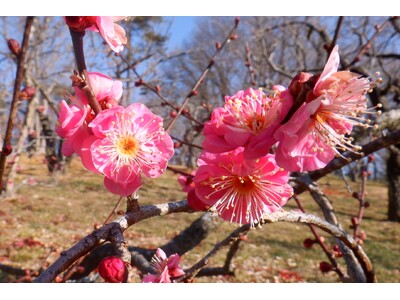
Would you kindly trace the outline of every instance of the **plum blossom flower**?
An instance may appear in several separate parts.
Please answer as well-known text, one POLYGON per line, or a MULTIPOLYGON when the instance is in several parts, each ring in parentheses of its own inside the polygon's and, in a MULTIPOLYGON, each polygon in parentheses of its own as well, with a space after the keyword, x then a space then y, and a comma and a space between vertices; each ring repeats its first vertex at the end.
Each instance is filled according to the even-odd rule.
POLYGON ((99 263, 98 270, 100 275, 106 282, 111 283, 121 283, 124 279, 126 275, 127 271, 127 270, 123 261, 118 257, 112 256, 110 256, 105 258, 99 263))
MULTIPOLYGON (((68 105, 65 100, 61 100, 60 107, 59 116, 55 132, 61 137, 65 139, 62 147, 62 151, 65 156, 69 156, 75 153, 80 154, 82 147, 83 141, 92 134, 90 129, 88 128, 88 124, 93 120, 95 116, 88 104, 87 96, 77 87, 75 87, 75 97, 71 97, 72 104, 68 105)), ((122 95, 123 90, 121 81, 113 79, 103 74, 96 72, 88 72, 88 80, 90 81, 92 89, 96 99, 104 110, 118 105, 118 102, 122 95)))
MULTIPOLYGON (((279 166, 289 171, 311 171, 324 167, 337 155, 341 155, 339 150, 346 150, 354 152, 358 152, 361 148, 352 144, 352 138, 348 136, 355 125, 367 127, 369 121, 360 115, 368 112, 365 94, 372 88, 369 80, 349 71, 337 71, 339 64, 338 46, 335 46, 321 74, 316 76, 309 74, 303 74, 302 79, 292 83, 292 91, 304 92, 302 103, 289 120, 276 131, 274 135, 279 142, 276 152, 276 160, 279 166), (308 87, 302 90, 301 86, 308 87)), ((299 94, 292 96, 297 99, 299 94)))
MULTIPOLYGON (((123 92, 123 86, 122 82, 118 80, 114 80, 110 77, 98 72, 88 72, 88 79, 96 99, 99 103, 102 109, 107 109, 112 107, 117 106, 123 92)), ((77 100, 83 105, 88 104, 88 100, 85 94, 79 87, 75 86, 74 89, 77 100)))
POLYGON ((225 96, 225 103, 224 107, 216 108, 212 114, 211 120, 205 124, 204 131, 205 139, 203 143, 203 148, 207 151, 213 153, 221 153, 231 151, 239 147, 245 147, 244 154, 247 159, 255 159, 264 156, 269 152, 270 148, 276 141, 273 135, 291 106, 293 101, 289 92, 280 86, 274 86, 275 94, 272 98, 266 96, 261 89, 255 90, 251 88, 244 91, 239 91, 234 96, 225 96))
POLYGON ((280 209, 293 194, 293 189, 288 183, 289 173, 276 165, 274 155, 270 154, 255 160, 249 160, 245 159, 244 154, 245 149, 241 146, 233 151, 219 154, 214 154, 203 151, 198 160, 199 167, 194 178, 196 197, 210 207, 210 211, 216 211, 222 219, 241 224, 245 223, 249 223, 253 226, 258 223, 264 214, 268 214, 280 209))
POLYGON ((117 53, 121 52, 124 48, 123 45, 127 43, 127 40, 125 30, 119 25, 115 23, 125 18, 126 17, 102 16, 66 16, 65 19, 67 25, 74 31, 83 32, 87 30, 99 32, 105 41, 110 47, 114 51, 117 53))
POLYGON ((178 254, 174 254, 168 257, 167 257, 165 253, 162 249, 158 248, 155 254, 152 259, 151 263, 156 270, 157 274, 148 274, 144 276, 142 282, 145 283, 172 283, 171 278, 177 277, 186 274, 179 265, 180 260, 180 256, 178 254))
POLYGON ((141 185, 141 174, 147 177, 152 178, 158 177, 165 172, 168 161, 174 154, 173 142, 169 135, 165 132, 162 126, 162 119, 151 112, 145 105, 138 103, 134 103, 127 107, 117 106, 100 112, 96 117, 88 126, 92 133, 83 142, 80 156, 85 167, 95 172, 101 173, 105 176, 104 181, 105 186, 110 192, 123 196, 128 196, 134 193, 141 185))

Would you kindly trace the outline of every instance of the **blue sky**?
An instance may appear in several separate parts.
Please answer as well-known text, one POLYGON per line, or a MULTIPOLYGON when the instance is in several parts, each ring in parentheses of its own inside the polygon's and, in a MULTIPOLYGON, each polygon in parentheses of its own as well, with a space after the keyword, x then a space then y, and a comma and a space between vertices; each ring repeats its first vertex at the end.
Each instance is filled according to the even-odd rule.
POLYGON ((169 48, 170 50, 177 46, 181 45, 182 42, 194 28, 196 20, 196 17, 190 16, 167 16, 169 17, 165 17, 168 21, 172 19, 171 32, 169 43, 169 48))

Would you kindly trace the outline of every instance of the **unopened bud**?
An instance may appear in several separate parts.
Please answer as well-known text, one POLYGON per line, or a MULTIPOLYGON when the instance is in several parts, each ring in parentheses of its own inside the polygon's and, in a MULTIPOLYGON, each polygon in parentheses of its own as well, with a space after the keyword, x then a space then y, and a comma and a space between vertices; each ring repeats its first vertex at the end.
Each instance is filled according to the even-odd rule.
POLYGON ((366 208, 370 207, 370 202, 369 201, 365 201, 364 205, 362 205, 366 208))
POLYGON ((368 155, 368 163, 374 162, 375 160, 375 156, 373 154, 369 154, 371 155, 368 155))
POLYGON ((359 224, 359 221, 357 217, 352 217, 351 220, 352 225, 355 226, 359 224))
POLYGON ((11 154, 13 150, 12 146, 8 144, 6 145, 4 145, 2 150, 2 154, 5 156, 7 156, 11 154))
POLYGON ((142 85, 143 84, 143 80, 139 80, 134 83, 135 87, 138 87, 142 85))
POLYGON ((35 88, 32 86, 25 86, 21 92, 20 92, 19 96, 19 100, 31 100, 34 96, 36 92, 35 88))
POLYGON ((310 238, 306 238, 303 242, 303 246, 306 248, 312 248, 313 244, 314 246, 315 240, 310 238))
POLYGON ((161 90, 161 87, 158 85, 155 86, 155 90, 158 94, 161 90))
POLYGON ((320 262, 319 268, 321 272, 325 273, 330 272, 333 268, 331 264, 327 262, 323 261, 324 262, 320 262))
POLYGON ((111 256, 103 259, 100 263, 98 267, 98 270, 100 275, 106 282, 113 283, 119 283, 123 281, 125 277, 127 271, 124 263, 119 257, 111 256))
POLYGON ((177 116, 177 112, 175 111, 171 111, 170 113, 170 117, 175 118, 177 116))
POLYGON ((217 42, 216 44, 216 48, 217 50, 221 49, 221 43, 217 42))
POLYGON ((235 19, 235 23, 237 26, 240 22, 240 17, 236 17, 235 19))
POLYGON ((14 39, 9 39, 7 42, 9 50, 16 56, 20 56, 19 55, 21 51, 19 43, 14 39))
POLYGON ((238 37, 238 35, 236 34, 232 34, 230 37, 231 40, 236 40, 238 37))
POLYGON ((190 97, 198 95, 198 91, 196 90, 195 90, 191 92, 188 97, 190 97))
POLYGON ((359 195, 358 192, 353 192, 352 195, 353 198, 358 199, 359 199, 359 195))
POLYGON ((174 148, 176 149, 181 147, 182 145, 182 143, 178 141, 174 142, 174 148))

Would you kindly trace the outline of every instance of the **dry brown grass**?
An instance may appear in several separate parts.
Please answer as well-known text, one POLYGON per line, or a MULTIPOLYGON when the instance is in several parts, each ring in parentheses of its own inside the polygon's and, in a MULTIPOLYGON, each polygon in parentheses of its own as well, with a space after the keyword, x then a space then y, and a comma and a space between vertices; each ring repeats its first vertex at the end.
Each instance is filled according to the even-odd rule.
MULTIPOLYGON (((21 162, 22 169, 19 173, 16 184, 31 175, 39 182, 36 186, 22 185, 18 190, 16 196, 0 200, 2 204, 0 208, 0 263, 26 268, 37 269, 44 264, 51 264, 57 257, 57 253, 51 253, 50 249, 55 248, 59 251, 69 248, 81 238, 92 231, 96 224, 102 224, 119 198, 109 194, 103 186, 101 176, 93 174, 83 169, 78 158, 73 159, 70 169, 63 175, 49 177, 41 157, 28 159, 24 157, 21 162)), ((277 223, 250 232, 246 241, 241 244, 238 254, 233 261, 235 277, 216 276, 196 279, 196 282, 289 282, 293 281, 316 282, 338 282, 337 276, 333 273, 323 274, 318 269, 319 262, 327 259, 317 245, 310 249, 305 249, 302 244, 304 238, 313 237, 307 226, 297 224, 277 223)), ((400 224, 386 221, 387 203, 387 190, 384 183, 368 182, 368 200, 372 206, 367 209, 361 227, 367 234, 367 238, 363 245, 375 268, 378 280, 382 282, 400 282, 400 224)), ((125 234, 130 245, 153 248, 163 244, 193 222, 201 213, 191 214, 180 213, 144 221, 130 228, 125 234)), ((349 232, 350 218, 357 213, 357 203, 346 190, 343 181, 330 175, 319 182, 333 202, 339 220, 349 232)), ((144 185, 140 193, 140 204, 169 202, 183 199, 185 195, 181 191, 176 179, 177 175, 167 172, 163 176, 144 185)), ((213 245, 225 237, 237 227, 220 220, 220 226, 205 240, 191 252, 182 257, 182 267, 189 267, 212 249, 213 245)), ((316 206, 309 196, 305 194, 300 196, 308 213, 320 214, 316 206)), ((210 266, 222 266, 227 249, 220 252, 212 261, 210 266)), ((322 233, 329 247, 333 247, 333 239, 322 233)), ((291 200, 284 209, 295 209, 295 203, 291 200)), ((6 281, 8 276, 0 273, 0 281, 6 281)), ((132 281, 139 281, 137 274, 132 274, 132 281)), ((343 259, 339 259, 339 264, 344 267, 343 259)), ((358 188, 356 182, 352 188, 358 188)))

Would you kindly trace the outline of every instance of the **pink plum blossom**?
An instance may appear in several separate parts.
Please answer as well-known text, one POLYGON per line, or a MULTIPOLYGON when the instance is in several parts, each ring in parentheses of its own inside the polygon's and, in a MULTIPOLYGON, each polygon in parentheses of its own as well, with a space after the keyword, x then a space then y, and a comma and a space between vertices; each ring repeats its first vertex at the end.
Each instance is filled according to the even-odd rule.
POLYGON ((142 282, 145 283, 172 283, 171 278, 181 276, 185 274, 181 267, 179 266, 180 258, 179 254, 174 254, 168 257, 167 257, 165 253, 162 249, 158 248, 155 254, 152 259, 151 263, 156 270, 157 274, 148 274, 144 276, 142 282))
POLYGON ((266 96, 263 92, 261 88, 257 90, 250 88, 244 91, 239 91, 234 96, 225 96, 225 103, 224 107, 216 108, 212 114, 211 120, 205 124, 204 131, 205 139, 203 143, 203 148, 207 151, 213 153, 221 153, 230 151, 240 147, 245 147, 244 154, 246 158, 253 159, 264 156, 269 152, 270 148, 276 141, 273 135, 292 104, 292 98, 289 92, 280 86, 274 86, 275 94, 272 98, 266 96))
POLYGON ((55 131, 60 137, 65 138, 73 136, 77 131, 83 124, 85 120, 87 113, 87 109, 85 105, 81 108, 76 105, 68 105, 65 100, 62 100, 60 104, 59 116, 57 125, 55 131))
POLYGON ((194 178, 195 188, 195 192, 198 199, 209 206, 211 211, 216 211, 220 217, 231 222, 235 222, 240 224, 249 223, 253 226, 260 221, 264 214, 268 214, 280 209, 293 194, 293 189, 288 183, 289 173, 276 165, 274 155, 268 154, 255 160, 249 160, 245 159, 244 154, 245 148, 240 147, 230 152, 215 154, 203 151, 198 160, 199 167, 194 178))
MULTIPOLYGON (((338 46, 336 46, 333 50, 322 73, 317 77, 310 74, 304 74, 304 80, 297 80, 296 85, 292 82, 291 86, 295 86, 292 91, 300 91, 302 85, 307 83, 313 85, 304 96, 303 102, 291 117, 289 121, 284 124, 276 131, 274 136, 279 142, 276 152, 276 160, 279 166, 289 171, 312 171, 326 166, 336 155, 340 155, 341 149, 356 152, 361 148, 352 144, 352 138, 347 136, 352 130, 354 125, 366 126, 367 121, 359 115, 368 112, 365 95, 371 88, 370 82, 367 78, 363 78, 359 75, 348 71, 337 71, 339 64, 338 46)), ((292 97, 297 98, 298 94, 292 97)))
POLYGON ((106 187, 110 192, 123 196, 128 196, 134 193, 141 185, 141 174, 147 177, 152 178, 158 177, 165 172, 168 161, 174 154, 173 142, 169 135, 165 132, 162 126, 162 119, 151 112, 145 105, 138 103, 134 103, 127 107, 117 106, 100 112, 93 121, 88 125, 93 135, 87 137, 83 143, 82 150, 80 154, 83 164, 90 170, 99 172, 105 176, 104 183, 106 187))
MULTIPOLYGON (((80 156, 82 148, 83 141, 91 135, 93 135, 88 125, 95 117, 95 116, 88 104, 87 98, 83 91, 77 87, 75 87, 75 97, 71 97, 72 104, 68 105, 63 99, 60 104, 59 116, 56 128, 56 132, 60 137, 65 138, 62 148, 63 155, 70 156, 76 152, 80 156)), ((95 98, 99 103, 103 110, 105 110, 117 106, 123 91, 121 81, 113 79, 103 74, 95 72, 88 72, 88 75, 95 98)), ((87 159, 84 164, 88 166, 87 159)), ((88 169, 95 170, 92 168, 88 167, 88 169)))
POLYGON ((125 31, 121 26, 115 23, 127 17, 100 16, 69 16, 65 18, 66 23, 73 31, 83 32, 87 30, 98 32, 100 33, 104 40, 110 47, 114 51, 117 53, 121 52, 124 48, 124 46, 127 42, 125 31))
MULTIPOLYGON (((112 107, 117 106, 123 92, 122 82, 118 80, 114 80, 108 76, 98 72, 88 72, 88 79, 96 99, 99 103, 102 109, 107 109, 112 107)), ((87 105, 88 101, 86 96, 84 92, 78 87, 74 87, 76 97, 83 105, 87 105)))

